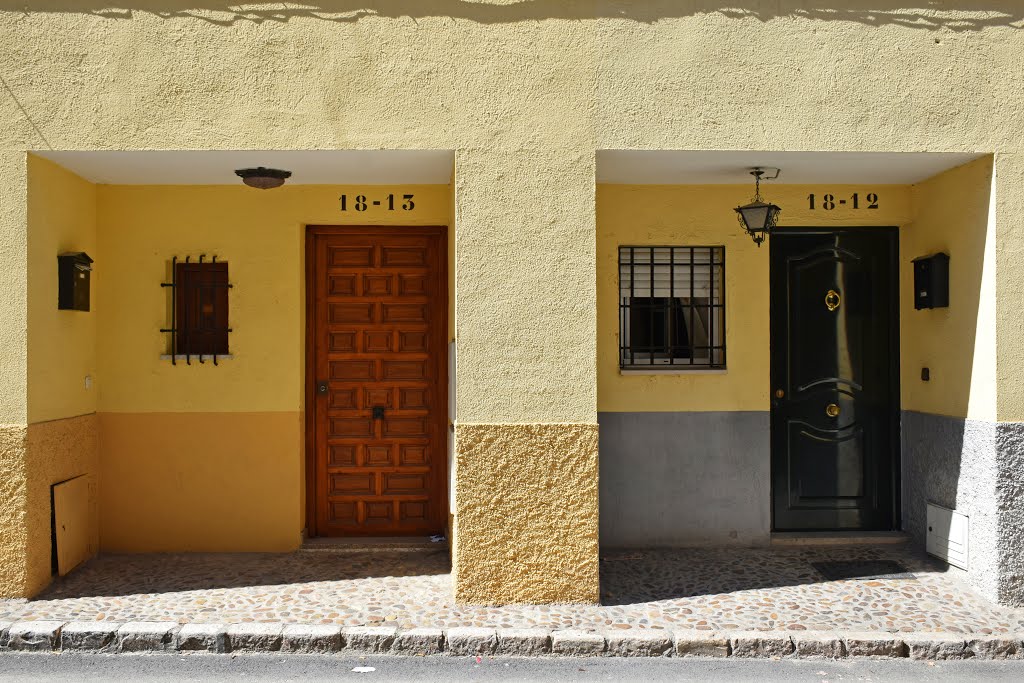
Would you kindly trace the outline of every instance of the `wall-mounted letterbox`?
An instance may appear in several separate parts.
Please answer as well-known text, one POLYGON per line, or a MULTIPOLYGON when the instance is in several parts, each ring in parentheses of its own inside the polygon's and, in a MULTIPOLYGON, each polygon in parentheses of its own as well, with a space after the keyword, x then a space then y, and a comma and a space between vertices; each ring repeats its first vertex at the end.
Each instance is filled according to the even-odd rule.
POLYGON ((90 283, 93 259, 83 252, 69 252, 58 255, 58 309, 64 310, 90 311, 90 283))
POLYGON ((933 255, 913 259, 914 285, 914 306, 916 310, 949 307, 949 255, 944 253, 938 253, 933 255))

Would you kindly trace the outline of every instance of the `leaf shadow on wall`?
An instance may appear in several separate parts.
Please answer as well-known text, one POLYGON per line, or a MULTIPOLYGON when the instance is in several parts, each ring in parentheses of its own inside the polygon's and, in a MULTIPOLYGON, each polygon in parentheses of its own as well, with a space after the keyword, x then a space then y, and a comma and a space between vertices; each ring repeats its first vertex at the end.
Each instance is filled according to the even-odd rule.
MULTIPOLYGON (((53 12, 89 14, 113 20, 130 20, 139 15, 152 15, 168 19, 189 18, 226 26, 242 23, 287 22, 304 18, 350 24, 367 18, 413 19, 444 18, 490 24, 556 20, 581 21, 599 19, 616 19, 652 24, 662 20, 716 15, 734 19, 753 19, 765 22, 776 19, 802 19, 830 22, 849 22, 872 26, 893 25, 924 30, 965 32, 997 27, 1024 28, 1024 6, 1017 0, 961 0, 953 10, 945 0, 918 0, 919 7, 907 7, 905 3, 856 0, 849 2, 820 2, 813 8, 804 0, 780 0, 771 4, 760 0, 659 0, 553 1, 545 0, 315 0, 294 3, 266 2, 241 3, 224 0, 165 1, 145 0, 122 0, 112 3, 94 0, 50 0, 32 4, 31 13, 53 12)), ((24 0, 0 0, 0 11, 22 14, 26 13, 24 0)))

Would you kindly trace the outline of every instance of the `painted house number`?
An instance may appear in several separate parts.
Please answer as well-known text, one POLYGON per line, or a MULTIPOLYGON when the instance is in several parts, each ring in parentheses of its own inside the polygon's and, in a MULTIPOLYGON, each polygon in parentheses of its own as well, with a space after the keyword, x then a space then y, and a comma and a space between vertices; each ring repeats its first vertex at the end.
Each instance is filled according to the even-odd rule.
POLYGON ((408 211, 412 211, 415 207, 414 198, 414 194, 406 194, 402 195, 400 200, 396 199, 396 195, 392 194, 388 194, 383 200, 369 200, 367 196, 362 194, 351 196, 344 194, 339 197, 340 206, 340 210, 344 212, 348 211, 350 207, 359 212, 366 211, 369 206, 374 206, 379 207, 385 204, 388 211, 392 211, 396 210, 396 203, 400 202, 401 209, 408 211))
MULTIPOLYGON (((875 193, 868 193, 862 199, 858 192, 847 198, 838 198, 832 194, 825 194, 821 196, 820 208, 830 211, 840 206, 849 206, 854 209, 859 209, 863 208, 872 209, 879 209, 879 196, 875 193)), ((809 209, 812 210, 819 208, 816 202, 816 195, 812 193, 808 195, 809 205, 809 209)))

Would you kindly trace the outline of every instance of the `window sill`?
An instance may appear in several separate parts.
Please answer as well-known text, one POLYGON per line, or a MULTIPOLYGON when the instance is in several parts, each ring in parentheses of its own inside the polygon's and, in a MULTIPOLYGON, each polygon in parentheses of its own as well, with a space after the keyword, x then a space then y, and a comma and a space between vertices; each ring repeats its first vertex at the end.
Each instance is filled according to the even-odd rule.
MULTIPOLYGON (((231 354, 203 355, 193 355, 178 354, 173 357, 174 362, 180 361, 185 362, 189 360, 205 362, 212 361, 216 358, 217 363, 224 360, 231 360, 235 357, 231 354)), ((172 360, 172 356, 169 354, 162 354, 159 359, 168 361, 172 360)))
POLYGON ((624 376, 635 375, 651 376, 658 375, 722 375, 727 374, 728 368, 676 368, 660 370, 653 368, 620 368, 619 373, 624 376))

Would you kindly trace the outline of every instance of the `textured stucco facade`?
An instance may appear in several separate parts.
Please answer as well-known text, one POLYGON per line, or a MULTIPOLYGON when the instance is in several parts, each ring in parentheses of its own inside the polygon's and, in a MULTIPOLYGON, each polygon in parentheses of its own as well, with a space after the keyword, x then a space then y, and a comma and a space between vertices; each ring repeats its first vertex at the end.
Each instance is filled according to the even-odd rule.
POLYGON ((26 574, 28 526, 25 521, 27 504, 25 467, 26 463, 26 427, 19 425, 1 425, 0 430, 0 465, 3 475, 0 481, 0 511, 4 524, 3 541, 0 547, 0 590, 5 595, 26 595, 26 574))
POLYGON ((5 523, 1 553, 0 588, 6 595, 27 596, 36 594, 51 581, 51 545, 50 490, 52 484, 83 475, 88 476, 90 516, 83 525, 88 535, 86 542, 91 555, 99 550, 98 433, 95 414, 32 424, 26 427, 0 426, 0 444, 2 456, 2 512, 5 523))
POLYGON ((34 596, 51 581, 50 506, 51 485, 83 475, 87 478, 89 518, 84 523, 86 548, 90 556, 99 551, 99 471, 98 428, 96 414, 90 414, 73 418, 33 423, 27 429, 26 502, 26 525, 27 531, 25 593, 34 596))
POLYGON ((1018 423, 997 423, 906 411, 902 418, 904 527, 920 545, 924 545, 926 534, 926 504, 932 503, 961 512, 970 518, 970 562, 966 573, 969 582, 992 600, 1005 604, 1020 605, 1024 562, 1020 533, 1024 520, 1021 503, 1022 489, 1017 473, 1022 464, 1020 456, 1024 431, 1018 423))
POLYGON ((967 573, 969 581, 989 598, 997 599, 1001 575, 998 547, 999 512, 996 501, 997 461, 996 441, 997 425, 991 422, 907 411, 902 414, 902 450, 903 468, 902 485, 903 527, 920 546, 925 544, 927 533, 927 503, 934 503, 969 516, 971 557, 967 573))
MULTIPOLYGON (((724 376, 630 379, 617 375, 614 354, 614 281, 605 267, 622 230, 605 228, 601 213, 631 224, 629 239, 659 240, 681 227, 665 214, 680 199, 596 185, 597 151, 608 149, 965 152, 990 154, 984 163, 928 187, 893 189, 905 209, 870 224, 906 226, 907 255, 954 247, 980 297, 904 321, 904 409, 998 423, 993 490, 998 501, 993 552, 1004 580, 989 592, 1005 602, 1024 599, 1018 555, 1010 552, 1020 520, 1018 424, 1024 421, 1024 352, 1016 297, 1024 287, 1022 257, 1024 104, 1024 10, 1016 0, 968 0, 898 6, 833 1, 713 2, 595 0, 432 2, 207 3, 55 1, 44 3, 0 2, 0 259, 0 460, 4 465, 0 552, 0 592, 24 596, 40 586, 28 573, 32 505, 57 471, 30 473, 63 452, 50 440, 51 455, 32 456, 29 425, 98 411, 100 517, 115 524, 103 508, 150 415, 165 414, 164 431, 189 422, 174 413, 279 413, 258 459, 270 469, 230 492, 240 498, 280 481, 272 509, 289 518, 274 528, 274 549, 297 544, 302 524, 301 479, 301 367, 301 224, 324 219, 315 191, 294 187, 250 201, 243 188, 155 190, 88 185, 31 160, 38 150, 217 150, 444 149, 455 153, 453 186, 439 195, 438 220, 452 224, 450 300, 457 360, 453 475, 455 595, 465 602, 592 601, 598 596, 598 412, 767 411, 767 295, 758 283, 767 271, 767 254, 740 243, 730 208, 749 197, 749 188, 694 189, 685 205, 696 218, 686 239, 704 238, 699 219, 712 215, 734 244, 752 295, 730 301, 730 327, 749 347, 724 376), (130 244, 144 265, 168 251, 207 246, 167 237, 176 214, 194 237, 203 225, 249 264, 267 270, 266 283, 285 293, 273 315, 288 337, 276 335, 253 356, 269 364, 238 359, 226 398, 213 392, 203 372, 170 377, 154 356, 163 342, 157 333, 121 346, 122 304, 160 295, 125 254, 130 244), (94 230, 98 252, 95 333, 84 324, 63 338, 47 292, 51 266, 34 261, 32 235, 44 224, 52 228, 39 256, 48 265, 62 229, 83 244, 94 230), (956 349, 974 340, 968 366, 925 341, 937 336, 956 349), (87 344, 94 333, 95 353, 66 361, 62 344, 87 344), (292 234, 262 222, 248 247, 252 220, 286 215, 292 234), (78 206, 95 194, 96 212, 56 210, 72 194, 78 206), (926 362, 937 370, 934 384, 910 386, 926 362), (94 398, 84 397, 83 373, 96 370, 94 398), (949 244, 931 242, 952 215, 949 244), (118 432, 107 457, 104 426, 118 432)), ((163 545, 120 526, 111 546, 185 549, 186 538, 165 536, 163 545)), ((199 492, 184 469, 162 483, 161 495, 184 504, 199 492)), ((128 491, 108 503, 119 519, 133 505, 128 491)), ((163 310, 147 312, 147 330, 161 322, 163 310)))
POLYGON ((598 554, 598 428, 596 424, 476 424, 459 426, 456 431, 456 466, 459 477, 453 569, 457 601, 484 604, 501 603, 598 602, 600 585, 598 554))

